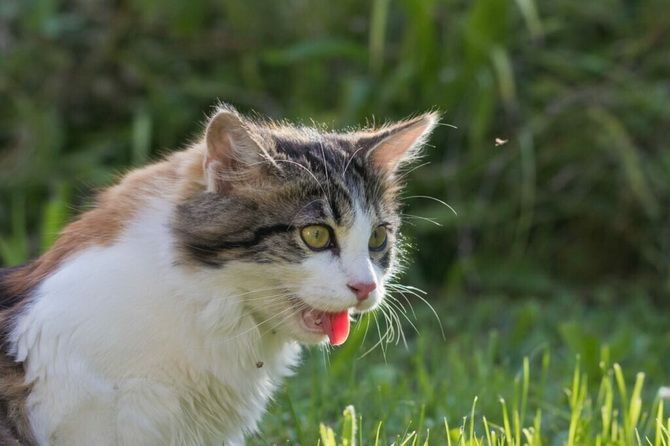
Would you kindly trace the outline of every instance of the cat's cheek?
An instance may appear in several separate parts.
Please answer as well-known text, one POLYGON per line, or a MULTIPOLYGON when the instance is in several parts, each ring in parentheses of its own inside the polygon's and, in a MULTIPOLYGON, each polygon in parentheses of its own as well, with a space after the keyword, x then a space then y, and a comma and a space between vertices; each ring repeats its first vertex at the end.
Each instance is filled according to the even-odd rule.
POLYGON ((355 297, 347 286, 348 279, 340 264, 339 260, 331 254, 324 252, 311 256, 301 264, 302 279, 295 295, 309 306, 320 310, 333 311, 341 311, 355 306, 357 302, 355 297))

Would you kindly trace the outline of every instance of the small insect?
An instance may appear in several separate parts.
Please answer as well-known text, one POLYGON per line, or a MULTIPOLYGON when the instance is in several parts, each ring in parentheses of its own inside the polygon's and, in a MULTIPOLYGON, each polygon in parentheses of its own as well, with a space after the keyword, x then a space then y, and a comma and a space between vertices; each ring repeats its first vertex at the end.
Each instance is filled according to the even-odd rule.
POLYGON ((497 137, 495 139, 495 146, 498 147, 499 147, 505 144, 509 141, 508 139, 504 139, 497 137))
POLYGON ((264 364, 264 362, 263 361, 260 361, 256 362, 256 367, 258 368, 262 368, 264 364))

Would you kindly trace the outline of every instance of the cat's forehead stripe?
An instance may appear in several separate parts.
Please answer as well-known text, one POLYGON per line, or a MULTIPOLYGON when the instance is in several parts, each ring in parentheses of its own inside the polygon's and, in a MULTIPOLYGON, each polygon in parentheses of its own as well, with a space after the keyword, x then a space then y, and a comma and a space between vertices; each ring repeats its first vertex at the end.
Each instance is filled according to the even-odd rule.
POLYGON ((329 197, 333 206, 333 213, 340 213, 339 207, 352 208, 354 202, 354 198, 362 201, 365 208, 374 207, 379 209, 378 203, 383 197, 380 192, 383 179, 371 172, 370 166, 365 165, 362 158, 352 156, 356 147, 347 141, 337 138, 313 142, 278 140, 277 146, 283 154, 289 157, 292 162, 300 163, 314 178, 329 197))

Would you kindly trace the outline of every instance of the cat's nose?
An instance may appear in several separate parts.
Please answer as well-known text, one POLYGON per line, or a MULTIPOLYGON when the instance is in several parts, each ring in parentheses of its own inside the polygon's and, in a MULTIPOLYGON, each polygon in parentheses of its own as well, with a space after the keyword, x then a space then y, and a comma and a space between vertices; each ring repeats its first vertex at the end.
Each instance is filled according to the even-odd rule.
POLYGON ((362 282, 356 282, 354 283, 350 283, 347 285, 354 293, 359 301, 362 301, 368 298, 369 294, 376 288, 376 283, 372 282, 368 283, 362 282))

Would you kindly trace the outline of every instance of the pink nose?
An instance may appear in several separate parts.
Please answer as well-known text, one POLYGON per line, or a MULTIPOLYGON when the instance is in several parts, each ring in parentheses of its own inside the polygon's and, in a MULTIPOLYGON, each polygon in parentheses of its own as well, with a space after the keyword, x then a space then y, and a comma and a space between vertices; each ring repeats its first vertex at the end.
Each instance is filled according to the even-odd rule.
POLYGON ((354 293, 359 301, 367 299, 369 295, 376 287, 376 283, 373 282, 369 283, 359 282, 351 283, 347 285, 354 293))

